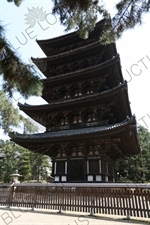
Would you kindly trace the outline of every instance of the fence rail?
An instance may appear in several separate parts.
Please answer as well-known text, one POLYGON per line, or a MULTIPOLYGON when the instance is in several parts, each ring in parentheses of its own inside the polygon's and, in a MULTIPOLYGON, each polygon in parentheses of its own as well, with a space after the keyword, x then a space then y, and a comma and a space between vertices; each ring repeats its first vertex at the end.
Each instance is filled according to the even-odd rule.
POLYGON ((54 184, 15 184, 11 187, 6 185, 0 186, 0 205, 23 207, 51 209, 67 211, 75 211, 82 212, 97 213, 119 215, 142 217, 149 218, 150 216, 150 185, 136 184, 64 184, 54 184))

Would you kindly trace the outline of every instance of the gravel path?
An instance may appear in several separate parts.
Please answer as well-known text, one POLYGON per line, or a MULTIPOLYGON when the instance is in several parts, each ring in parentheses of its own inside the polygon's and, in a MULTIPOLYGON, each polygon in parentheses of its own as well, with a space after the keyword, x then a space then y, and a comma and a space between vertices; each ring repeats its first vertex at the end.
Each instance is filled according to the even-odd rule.
POLYGON ((11 208, 9 209, 5 207, 1 207, 0 212, 0 225, 52 225, 125 225, 130 224, 135 225, 146 224, 150 224, 150 222, 139 222, 131 220, 127 220, 123 221, 119 219, 122 217, 112 216, 109 218, 97 219, 93 217, 84 216, 84 214, 71 213, 67 212, 68 213, 59 213, 54 211, 42 210, 36 209, 35 211, 31 211, 31 209, 27 209, 11 208))

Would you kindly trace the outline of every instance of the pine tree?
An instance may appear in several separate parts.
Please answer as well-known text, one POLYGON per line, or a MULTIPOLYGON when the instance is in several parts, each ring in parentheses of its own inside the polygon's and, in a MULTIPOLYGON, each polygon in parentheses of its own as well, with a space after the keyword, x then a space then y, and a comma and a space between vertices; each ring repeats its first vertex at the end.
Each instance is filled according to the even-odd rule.
MULTIPOLYGON (((103 34, 100 40, 103 44, 114 42, 118 37, 119 39, 125 30, 134 28, 137 24, 141 25, 143 21, 143 15, 149 12, 150 8, 150 0, 124 0, 116 1, 115 7, 117 12, 114 16, 110 22, 110 16, 108 12, 105 7, 105 1, 93 0, 51 0, 53 3, 53 7, 52 12, 56 15, 58 15, 60 19, 60 23, 65 26, 67 30, 76 29, 79 33, 80 37, 84 38, 88 38, 89 34, 94 28, 96 24, 99 15, 103 19, 105 19, 105 24, 103 28, 103 34)), ((19 6, 23 0, 6 0, 9 2, 14 2, 16 6, 19 6)))
POLYGON ((42 85, 34 67, 30 65, 27 64, 27 65, 22 62, 17 55, 12 49, 8 42, 6 40, 2 26, 0 26, 0 73, 3 77, 3 83, 2 87, 4 92, 8 94, 11 98, 12 96, 14 91, 16 91, 26 98, 30 96, 36 95, 38 96, 42 94, 42 85))
POLYGON ((142 126, 139 126, 138 129, 140 142, 141 148, 141 159, 142 169, 143 167, 142 172, 141 170, 143 180, 145 180, 150 181, 150 133, 147 129, 142 126))
POLYGON ((105 19, 105 23, 103 29, 103 34, 100 39, 101 44, 107 44, 113 42, 117 39, 120 38, 124 31, 128 29, 134 28, 138 24, 142 24, 143 19, 143 15, 149 11, 150 7, 150 0, 122 0, 115 4, 117 14, 110 20, 109 12, 105 9, 105 5, 100 1, 96 0, 53 0, 54 4, 53 13, 59 15, 60 20, 61 24, 65 25, 67 30, 75 29, 78 30, 80 37, 87 38, 89 34, 95 27, 98 15, 105 19))
POLYGON ((4 153, 6 154, 6 158, 2 160, 0 160, 0 181, 7 182, 9 182, 11 178, 10 179, 10 174, 14 173, 16 169, 22 176, 19 180, 23 182, 23 181, 36 180, 46 180, 48 175, 51 168, 51 166, 50 157, 37 153, 32 152, 8 140, 6 141, 0 140, 0 153, 4 153))
POLYGON ((137 155, 130 157, 129 157, 125 159, 121 159, 117 161, 117 168, 116 168, 122 178, 122 181, 127 179, 133 182, 141 182, 141 183, 150 181, 150 144, 150 133, 147 129, 142 126, 139 126, 138 128, 138 132, 141 149, 141 153, 137 155))
POLYGON ((15 143, 14 145, 13 143, 9 141, 5 141, 1 140, 0 142, 0 146, 1 152, 6 154, 6 158, 0 161, 1 179, 1 181, 4 181, 6 183, 10 182, 11 178, 10 176, 17 168, 17 164, 18 160, 17 159, 18 155, 18 151, 16 151, 15 147, 15 143), (15 152, 14 150, 15 149, 15 152))
POLYGON ((32 175, 30 179, 33 180, 38 180, 43 179, 41 180, 46 180, 48 175, 48 170, 49 172, 51 168, 50 157, 38 153, 34 153, 32 152, 30 156, 30 162, 32 162, 31 165, 31 175, 32 175))
POLYGON ((21 127, 21 122, 24 129, 25 129, 29 132, 37 132, 38 128, 34 125, 33 124, 29 119, 25 118, 21 115, 19 113, 18 109, 14 108, 13 104, 12 103, 10 98, 6 97, 6 96, 3 91, 0 91, 0 128, 2 128, 3 129, 5 133, 7 133, 11 131, 12 127, 21 127))
MULTIPOLYGON (((2 88, 0 91, 0 126, 6 134, 10 131, 12 126, 19 126, 22 124, 28 132, 37 131, 37 128, 27 119, 20 115, 18 110, 13 106, 12 101, 13 93, 17 91, 26 98, 34 95, 41 96, 43 87, 39 77, 34 67, 33 66, 24 64, 13 50, 6 38, 4 34, 4 28, 0 23, 0 74, 3 78, 2 88)), ((21 0, 14 0, 14 2, 18 7, 21 3, 21 0)), ((11 2, 13 1, 8 1, 11 2)))
POLYGON ((20 5, 22 2, 22 0, 6 0, 9 2, 15 2, 13 3, 17 6, 21 6, 20 5))
POLYGON ((29 150, 23 150, 22 155, 21 153, 18 166, 18 170, 19 172, 22 176, 20 180, 23 181, 28 181, 30 179, 31 173, 31 169, 30 158, 30 154, 29 150))
POLYGON ((143 16, 144 14, 149 12, 150 8, 150 0, 121 0, 120 2, 116 4, 116 8, 117 12, 115 16, 112 18, 112 22, 113 32, 115 34, 115 38, 120 38, 123 32, 127 30, 127 29, 131 29, 135 27, 137 25, 141 25, 143 21, 143 16))
POLYGON ((53 13, 59 15, 60 21, 63 26, 64 24, 66 28, 65 30, 67 31, 73 29, 75 29, 79 31, 79 36, 84 39, 88 38, 89 34, 95 27, 98 17, 99 13, 100 14, 106 19, 107 18, 108 20, 109 16, 109 15, 102 5, 100 6, 98 5, 98 1, 92 0, 75 0, 77 1, 71 0, 53 0, 54 4, 53 11, 53 13))

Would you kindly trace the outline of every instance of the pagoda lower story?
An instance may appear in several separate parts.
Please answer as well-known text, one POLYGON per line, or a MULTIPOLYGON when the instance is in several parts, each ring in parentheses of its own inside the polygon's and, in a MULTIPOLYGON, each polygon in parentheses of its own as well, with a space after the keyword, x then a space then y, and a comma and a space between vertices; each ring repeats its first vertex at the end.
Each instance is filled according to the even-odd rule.
POLYGON ((115 165, 113 160, 109 158, 108 153, 110 147, 111 147, 108 141, 109 140, 104 140, 103 144, 102 145, 100 141, 95 141, 95 143, 89 143, 89 145, 85 142, 81 142, 77 144, 69 145, 70 146, 64 145, 63 147, 64 151, 59 153, 58 153, 56 157, 52 159, 53 166, 52 175, 54 178, 55 182, 114 182, 115 180, 115 165), (69 148, 66 151, 65 148, 69 148), (107 157, 106 155, 107 152, 107 157))
POLYGON ((97 157, 92 155, 87 157, 82 157, 82 153, 79 152, 78 156, 74 158, 72 157, 71 157, 66 160, 61 160, 57 159, 53 160, 53 168, 52 175, 54 178, 55 182, 106 182, 115 182, 115 167, 114 162, 104 155, 99 156, 97 157))
POLYGON ((22 135, 17 133, 11 134, 12 140, 24 147, 28 148, 33 151, 38 153, 45 154, 50 156, 52 160, 52 174, 55 182, 115 182, 116 178, 115 171, 115 161, 119 158, 136 154, 137 149, 136 148, 137 139, 136 132, 136 122, 134 117, 127 119, 121 123, 114 124, 113 126, 105 127, 107 126, 85 128, 73 130, 68 130, 53 132, 46 132, 42 134, 26 135, 22 135))

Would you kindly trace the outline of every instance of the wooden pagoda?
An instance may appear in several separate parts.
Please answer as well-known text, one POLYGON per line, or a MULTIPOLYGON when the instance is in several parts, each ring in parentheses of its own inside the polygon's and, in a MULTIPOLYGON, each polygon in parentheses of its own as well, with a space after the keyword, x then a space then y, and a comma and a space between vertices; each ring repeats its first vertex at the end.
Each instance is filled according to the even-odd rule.
POLYGON ((123 78, 121 70, 119 55, 117 53, 115 44, 110 44, 105 46, 100 44, 99 39, 101 34, 104 21, 100 21, 96 26, 95 30, 91 33, 89 38, 85 40, 79 38, 78 34, 75 32, 52 39, 37 41, 38 44, 45 53, 47 57, 43 58, 32 58, 33 61, 47 78, 42 80, 44 88, 42 97, 48 102, 44 105, 37 105, 19 104, 20 109, 24 111, 29 116, 36 121, 46 127, 46 132, 42 133, 27 135, 15 133, 11 134, 12 141, 35 152, 45 154, 50 156, 52 160, 52 174, 55 182, 115 182, 115 162, 118 158, 140 153, 140 149, 137 137, 136 124, 135 117, 131 115, 130 103, 128 97, 127 83, 123 78))

